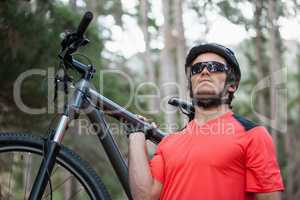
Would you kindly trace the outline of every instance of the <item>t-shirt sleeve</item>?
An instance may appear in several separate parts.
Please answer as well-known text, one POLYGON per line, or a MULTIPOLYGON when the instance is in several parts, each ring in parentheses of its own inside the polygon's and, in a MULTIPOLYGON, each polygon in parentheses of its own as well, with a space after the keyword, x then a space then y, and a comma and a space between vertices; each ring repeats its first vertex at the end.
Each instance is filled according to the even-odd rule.
POLYGON ((281 176, 280 171, 276 157, 275 147, 273 143, 271 135, 268 132, 264 127, 259 126, 250 130, 247 134, 249 134, 249 139, 248 144, 246 150, 246 192, 268 192, 279 191, 284 190, 284 187, 281 176))
POLYGON ((156 150, 152 158, 149 163, 152 175, 154 178, 162 183, 164 182, 164 161, 162 149, 164 141, 167 139, 165 137, 158 145, 156 150))

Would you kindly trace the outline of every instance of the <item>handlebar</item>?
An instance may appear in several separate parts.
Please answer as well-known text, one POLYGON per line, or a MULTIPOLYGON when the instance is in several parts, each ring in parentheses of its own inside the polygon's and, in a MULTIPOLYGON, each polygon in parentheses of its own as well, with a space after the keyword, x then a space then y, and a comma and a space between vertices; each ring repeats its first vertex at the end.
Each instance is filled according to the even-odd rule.
POLYGON ((75 68, 75 69, 81 73, 85 73, 86 72, 81 64, 74 61, 72 57, 72 54, 77 51, 80 47, 84 46, 89 43, 89 41, 84 35, 84 34, 87 29, 93 18, 93 16, 92 12, 88 11, 89 12, 86 12, 82 18, 80 23, 76 31, 66 34, 64 38, 61 42, 61 50, 59 54, 59 57, 67 67, 75 68), (76 64, 80 64, 77 67, 76 64))
POLYGON ((168 103, 171 105, 176 106, 174 107, 179 107, 181 112, 186 115, 188 116, 189 120, 190 121, 194 119, 195 115, 195 109, 192 103, 187 101, 185 101, 176 97, 173 97, 169 99, 168 103))
POLYGON ((180 107, 185 110, 189 113, 194 113, 195 111, 194 107, 193 107, 192 103, 188 102, 176 97, 173 97, 169 99, 168 104, 178 107, 180 107))
POLYGON ((86 65, 74 59, 73 58, 72 54, 77 51, 80 47, 85 45, 88 44, 89 40, 84 36, 84 34, 93 18, 93 16, 92 12, 88 11, 89 12, 86 12, 82 18, 80 23, 76 31, 68 34, 64 38, 61 43, 62 48, 59 54, 59 58, 63 61, 65 67, 77 70, 78 72, 88 79, 92 78, 92 77, 95 72, 95 68, 91 65, 86 65))
POLYGON ((84 15, 77 29, 76 33, 79 38, 82 38, 84 33, 86 30, 88 26, 92 20, 93 19, 93 15, 92 12, 88 11, 84 14, 84 15))

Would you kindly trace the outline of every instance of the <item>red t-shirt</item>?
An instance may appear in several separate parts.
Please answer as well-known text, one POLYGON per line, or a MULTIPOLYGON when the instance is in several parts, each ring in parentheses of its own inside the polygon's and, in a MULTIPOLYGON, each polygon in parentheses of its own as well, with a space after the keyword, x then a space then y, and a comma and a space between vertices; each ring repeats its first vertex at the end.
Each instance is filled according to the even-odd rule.
POLYGON ((238 117, 231 112, 227 112, 217 118, 210 120, 206 124, 199 126, 195 120, 191 121, 184 130, 168 135, 160 142, 154 155, 150 163, 151 170, 153 177, 162 183, 163 187, 160 200, 176 200, 180 199, 187 200, 247 200, 254 199, 253 193, 258 192, 268 192, 284 190, 284 188, 277 161, 274 147, 271 136, 265 128, 261 126, 257 126, 243 118, 238 117))

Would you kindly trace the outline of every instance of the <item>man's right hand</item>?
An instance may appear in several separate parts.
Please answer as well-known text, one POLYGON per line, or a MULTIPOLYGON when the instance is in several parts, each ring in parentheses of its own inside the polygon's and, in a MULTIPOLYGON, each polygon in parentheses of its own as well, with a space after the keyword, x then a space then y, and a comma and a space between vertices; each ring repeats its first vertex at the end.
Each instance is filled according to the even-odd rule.
MULTIPOLYGON (((134 134, 139 133, 141 134, 142 132, 145 136, 147 134, 147 130, 144 130, 144 128, 139 128, 133 125, 129 124, 125 124, 125 131, 128 138, 129 136, 134 134)), ((158 127, 155 122, 150 122, 150 120, 142 116, 138 115, 135 115, 141 120, 147 122, 151 124, 152 128, 156 128, 158 127)), ((148 138, 146 137, 145 137, 146 139, 148 138)))
MULTIPOLYGON (((137 200, 156 200, 160 198, 160 194, 162 189, 162 184, 158 181, 153 178, 151 172, 149 164, 148 155, 146 147, 146 138, 144 132, 137 132, 129 134, 129 179, 131 191, 134 199, 137 200)), ((146 121, 144 117, 143 120, 146 121)))

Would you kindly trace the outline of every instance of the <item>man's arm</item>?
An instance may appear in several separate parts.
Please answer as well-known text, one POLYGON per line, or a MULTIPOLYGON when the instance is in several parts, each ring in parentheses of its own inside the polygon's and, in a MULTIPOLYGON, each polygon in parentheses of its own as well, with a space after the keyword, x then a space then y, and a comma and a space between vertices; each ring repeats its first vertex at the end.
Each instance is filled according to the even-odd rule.
POLYGON ((256 200, 281 200, 281 192, 271 192, 269 193, 256 193, 256 200))
POLYGON ((144 133, 134 133, 129 135, 129 181, 132 195, 134 200, 155 200, 159 199, 162 188, 162 184, 158 181, 153 178, 151 172, 149 164, 146 146, 146 142, 144 133))

